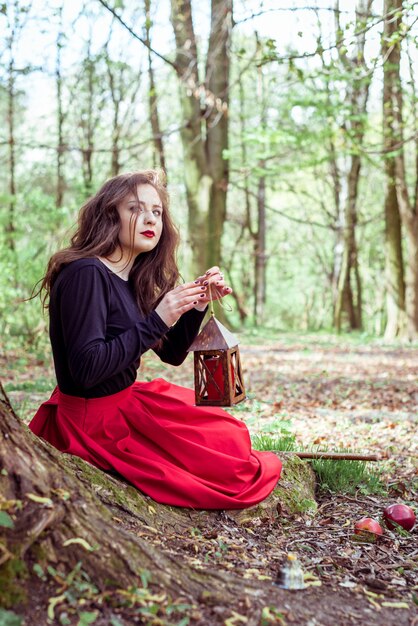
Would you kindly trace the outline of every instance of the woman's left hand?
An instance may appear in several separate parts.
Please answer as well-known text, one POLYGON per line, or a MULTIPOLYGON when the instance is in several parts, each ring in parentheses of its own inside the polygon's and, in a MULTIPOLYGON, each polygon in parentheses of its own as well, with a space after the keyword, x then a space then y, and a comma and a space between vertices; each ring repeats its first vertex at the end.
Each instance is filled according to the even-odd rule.
POLYGON ((195 279, 203 285, 208 287, 204 297, 199 300, 199 304, 195 308, 202 311, 210 301, 220 299, 232 293, 231 287, 227 286, 225 283, 224 277, 218 266, 214 266, 207 270, 205 274, 195 279))

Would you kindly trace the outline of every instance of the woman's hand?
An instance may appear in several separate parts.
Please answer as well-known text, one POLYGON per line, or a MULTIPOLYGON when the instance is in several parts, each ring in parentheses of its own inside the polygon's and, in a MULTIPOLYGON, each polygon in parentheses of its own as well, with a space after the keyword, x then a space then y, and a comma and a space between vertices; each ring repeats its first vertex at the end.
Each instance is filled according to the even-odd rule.
POLYGON ((199 299, 198 303, 195 308, 202 311, 211 300, 217 300, 223 298, 223 297, 232 293, 232 289, 228 286, 225 283, 224 277, 217 265, 208 270, 203 276, 199 276, 196 280, 203 286, 207 287, 207 291, 203 292, 203 297, 199 299))
MULTIPOLYGON (((199 280, 183 284, 176 287, 167 293, 158 305, 155 310, 167 326, 171 327, 178 319, 182 314, 197 306, 201 302, 207 302, 206 295, 208 284, 204 284, 199 280)), ((202 310, 207 306, 204 303, 202 310)))

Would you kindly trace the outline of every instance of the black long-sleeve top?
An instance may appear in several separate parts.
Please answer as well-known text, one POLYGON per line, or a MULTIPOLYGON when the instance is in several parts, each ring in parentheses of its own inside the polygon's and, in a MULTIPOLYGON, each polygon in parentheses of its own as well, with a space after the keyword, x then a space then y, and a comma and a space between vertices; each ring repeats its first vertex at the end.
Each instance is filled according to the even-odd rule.
POLYGON ((152 348, 163 361, 175 365, 181 364, 187 356, 187 350, 196 336, 205 313, 193 309, 182 316, 171 329, 167 326, 155 311, 144 317, 140 314, 131 285, 109 269, 99 259, 89 258, 71 262, 59 274, 51 290, 50 303, 50 336, 58 385, 62 393, 87 398, 101 397, 119 392, 129 386, 135 381, 142 354, 152 348), (161 345, 156 346, 162 338, 161 345))

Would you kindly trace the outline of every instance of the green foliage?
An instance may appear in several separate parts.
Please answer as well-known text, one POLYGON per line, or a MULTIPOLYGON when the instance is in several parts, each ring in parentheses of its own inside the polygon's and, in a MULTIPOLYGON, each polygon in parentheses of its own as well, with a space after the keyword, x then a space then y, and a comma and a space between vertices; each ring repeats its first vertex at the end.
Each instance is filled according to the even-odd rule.
MULTIPOLYGON (((374 83, 372 67, 366 69, 355 55, 356 28, 363 29, 373 48, 374 16, 356 23, 354 7, 341 16, 337 30, 327 20, 332 11, 319 12, 318 23, 298 22, 290 45, 259 30, 256 39, 238 24, 233 30, 231 50, 231 87, 228 92, 229 148, 223 153, 231 172, 221 261, 243 307, 239 315, 236 306, 230 318, 234 324, 250 327, 268 321, 273 327, 288 330, 322 330, 331 328, 338 254, 342 231, 341 217, 349 156, 361 156, 361 175, 357 201, 357 222, 365 329, 372 334, 383 334, 386 319, 384 284, 384 156, 380 154, 382 131, 380 85, 374 83), (254 311, 258 194, 262 180, 266 188, 266 297, 264 319, 256 318, 254 311), (350 102, 353 87, 369 86, 374 96, 366 113, 350 102), (316 33, 316 54, 304 55, 305 32, 316 33)), ((47 327, 38 300, 26 301, 42 275, 50 254, 64 245, 80 205, 116 168, 111 158, 118 154, 118 166, 125 171, 152 165, 156 161, 147 108, 149 85, 142 73, 146 58, 140 58, 131 35, 109 31, 108 42, 98 27, 106 24, 106 11, 99 4, 86 6, 82 12, 92 38, 86 41, 75 28, 72 46, 73 62, 61 69, 63 207, 57 207, 57 101, 41 106, 31 96, 33 74, 27 75, 34 57, 52 44, 44 37, 55 36, 58 25, 47 2, 41 1, 35 16, 29 13, 21 27, 32 44, 20 46, 19 72, 15 72, 14 155, 16 194, 10 192, 11 143, 4 141, 0 151, 3 166, 0 178, 0 331, 6 350, 20 346, 42 350, 47 327), (5 234, 12 213, 14 235, 5 234), (38 29, 36 19, 51 25, 51 29, 38 29), (43 110, 43 117, 35 116, 34 109, 43 110)), ((164 140, 173 213, 182 230, 181 266, 187 278, 190 253, 187 243, 187 199, 183 188, 184 164, 179 157, 179 105, 175 72, 161 65, 158 69, 155 92, 160 116, 164 121, 164 140)), ((405 138, 413 136, 416 120, 413 76, 403 82, 405 138)), ((8 64, 4 62, 0 77, 0 118, 7 130, 9 119, 8 64)), ((397 44, 403 39, 415 41, 408 20, 413 19, 413 3, 404 4, 402 24, 389 43, 397 44)), ((405 143, 409 181, 414 188, 414 143, 405 143)), ((49 94, 56 93, 53 74, 48 67, 40 72, 49 94)), ((199 90, 196 96, 202 106, 202 133, 206 122, 206 94, 199 90)), ((129 6, 120 0, 114 4, 121 16, 129 6)), ((67 53, 68 37, 59 42, 63 53, 67 53)), ((152 24, 153 36, 158 37, 159 22, 152 24)), ((8 22, 5 3, 0 8, 8 22)))
POLYGON ((11 611, 6 610, 0 607, 0 626, 20 626, 23 622, 24 618, 11 611))
POLYGON ((16 557, 12 557, 0 566, 0 606, 7 608, 12 608, 18 604, 23 603, 26 601, 27 594, 25 588, 25 582, 28 577, 27 567, 23 560, 16 557))
POLYGON ((94 624, 96 620, 99 615, 99 611, 95 609, 95 611, 88 612, 84 611, 79 614, 79 620, 77 624, 77 626, 89 626, 90 624, 94 624))
MULTIPOLYGON (((245 285, 245 302, 252 303, 253 268, 248 263, 248 254, 255 242, 242 236, 241 223, 236 214, 236 207, 243 203, 243 192, 245 183, 253 234, 257 229, 257 185, 263 176, 268 190, 266 200, 267 220, 267 292, 265 318, 282 330, 314 330, 331 328, 334 302, 332 279, 336 263, 342 205, 335 202, 345 202, 339 184, 345 185, 344 177, 349 156, 361 155, 363 178, 360 182, 357 205, 359 214, 357 235, 360 242, 360 268, 363 287, 364 323, 369 333, 382 333, 385 323, 385 300, 376 287, 383 284, 383 177, 367 155, 368 147, 376 143, 381 120, 374 111, 365 113, 350 102, 353 85, 368 87, 372 74, 359 64, 350 62, 351 44, 347 44, 345 57, 342 48, 335 54, 326 53, 318 40, 318 53, 323 53, 319 63, 310 63, 291 58, 280 66, 261 59, 262 69, 258 68, 258 91, 251 88, 256 83, 255 70, 237 78, 242 84, 242 91, 234 90, 235 99, 240 99, 245 123, 242 130, 231 118, 233 128, 228 157, 235 171, 241 171, 243 176, 236 188, 232 179, 230 221, 225 232, 225 257, 235 254, 236 264, 232 274, 234 283, 245 285), (267 86, 263 99, 260 84, 263 79, 267 86), (260 113, 267 110, 267 123, 263 124, 260 113)), ((356 23, 347 19, 339 36, 350 38, 356 23)), ((260 38, 261 51, 270 49, 268 40, 260 38)), ((254 319, 249 305, 248 326, 261 321, 254 319)))
MULTIPOLYGON (((36 187, 20 193, 15 202, 15 217, 14 250, 9 247, 5 238, 5 232, 0 239, 0 332, 4 340, 4 347, 9 350, 22 345, 36 349, 45 343, 46 320, 43 316, 39 298, 29 299, 38 282, 44 274, 48 258, 52 251, 53 246, 51 236, 52 232, 59 233, 68 216, 67 209, 56 209, 52 198, 36 187)), ((5 213, 0 213, 0 220, 5 218, 5 213)))
POLYGON ((14 523, 12 519, 9 514, 5 511, 0 511, 0 527, 10 528, 14 528, 14 523))

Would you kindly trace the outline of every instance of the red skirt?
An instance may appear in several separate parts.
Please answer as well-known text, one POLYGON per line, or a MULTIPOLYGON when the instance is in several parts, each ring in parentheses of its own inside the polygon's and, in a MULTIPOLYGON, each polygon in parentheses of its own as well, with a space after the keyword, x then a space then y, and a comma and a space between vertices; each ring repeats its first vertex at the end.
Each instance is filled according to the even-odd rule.
POLYGON ((242 509, 256 504, 266 498, 276 485, 281 473, 281 462, 274 453, 253 451, 246 425, 219 408, 194 406, 194 391, 167 382, 161 378, 150 382, 137 382, 123 391, 103 398, 87 399, 66 395, 56 389, 49 400, 41 405, 29 426, 34 433, 46 440, 61 451, 75 455, 102 469, 115 471, 157 502, 171 505, 201 509, 242 509))

